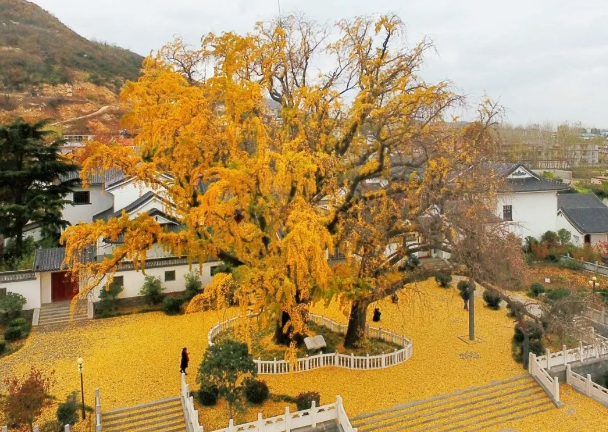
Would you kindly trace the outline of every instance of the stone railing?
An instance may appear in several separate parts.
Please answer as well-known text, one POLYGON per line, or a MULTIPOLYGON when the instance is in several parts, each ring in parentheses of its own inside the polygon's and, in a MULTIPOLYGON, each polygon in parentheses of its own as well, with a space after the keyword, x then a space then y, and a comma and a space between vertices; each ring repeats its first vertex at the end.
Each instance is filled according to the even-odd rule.
POLYGON ((97 388, 95 391, 95 432, 102 432, 101 408, 100 395, 100 390, 97 388))
POLYGON ((543 367, 534 353, 529 353, 528 371, 543 388, 545 391, 551 398, 556 405, 561 406, 560 400, 559 383, 557 376, 554 378, 550 376, 547 370, 543 367))
POLYGON ((182 403, 187 432, 203 432, 203 427, 199 423, 198 411, 195 410, 193 398, 190 394, 189 386, 186 382, 185 374, 183 372, 181 375, 181 393, 182 403))
MULTIPOLYGON (((296 359, 294 363, 284 360, 264 360, 258 359, 254 360, 258 374, 282 374, 292 372, 301 372, 326 367, 339 367, 354 370, 363 370, 380 369, 397 365, 409 359, 413 353, 413 346, 411 341, 404 336, 381 328, 366 326, 366 335, 402 346, 393 352, 376 355, 355 356, 355 354, 323 353, 296 359)), ((319 315, 309 314, 310 321, 328 328, 333 331, 342 334, 346 332, 348 326, 319 315)), ((234 327, 239 317, 235 317, 222 322, 211 328, 208 334, 209 347, 213 345, 213 339, 221 332, 234 327)))
POLYGON ((608 407, 608 390, 600 385, 593 382, 589 373, 586 377, 584 377, 572 371, 570 365, 566 365, 566 382, 575 389, 597 401, 608 407))
POLYGON ((301 428, 310 427, 315 428, 319 424, 331 421, 336 421, 341 427, 344 432, 357 432, 357 428, 353 428, 344 409, 341 396, 337 396, 335 403, 328 404, 317 407, 313 400, 312 408, 291 413, 288 406, 285 409, 285 414, 264 419, 260 412, 256 421, 237 425, 234 425, 232 418, 227 428, 215 430, 214 432, 278 432, 289 431, 301 428))
POLYGON ((600 274, 608 276, 608 267, 603 265, 596 261, 595 263, 588 262, 581 260, 575 260, 574 258, 566 256, 562 256, 561 259, 563 261, 569 261, 577 263, 582 269, 600 274))
POLYGON ((36 273, 31 270, 23 270, 19 271, 0 272, 0 283, 14 282, 30 280, 36 279, 36 273))

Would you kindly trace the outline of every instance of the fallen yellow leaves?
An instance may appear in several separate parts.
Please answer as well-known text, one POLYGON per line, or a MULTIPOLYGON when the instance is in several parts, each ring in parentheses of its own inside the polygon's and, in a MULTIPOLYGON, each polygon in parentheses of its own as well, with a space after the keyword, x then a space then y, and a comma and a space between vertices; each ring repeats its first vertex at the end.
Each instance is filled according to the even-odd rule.
MULTIPOLYGON (((390 299, 371 306, 369 321, 374 307, 380 307, 382 314, 381 327, 407 335, 414 343, 414 356, 406 362, 392 368, 370 371, 352 371, 332 368, 278 376, 262 376, 269 386, 272 394, 296 395, 302 391, 320 391, 322 404, 334 402, 336 394, 342 395, 349 416, 389 407, 396 404, 476 386, 522 374, 521 366, 512 361, 510 344, 514 324, 504 309, 493 311, 483 307, 481 299, 477 298, 476 329, 483 342, 469 345, 457 338, 467 333, 468 319, 456 289, 441 289, 431 280, 399 293, 399 305, 392 304, 390 299)), ((102 408, 106 410, 172 396, 179 394, 179 364, 181 348, 188 347, 191 357, 188 379, 192 389, 197 389, 196 372, 207 344, 207 333, 212 326, 236 314, 236 310, 208 311, 178 316, 166 316, 161 311, 100 320, 54 332, 35 330, 22 350, 0 360, 0 380, 14 373, 21 375, 33 365, 46 371, 55 370, 57 381, 52 393, 61 401, 80 385, 76 359, 83 356, 86 405, 94 406, 94 389, 100 387, 102 408)), ((514 422, 509 427, 525 432, 582 430, 601 431, 608 423, 608 410, 562 383, 561 390, 564 407, 514 422)), ((227 426, 227 412, 221 402, 216 407, 199 409, 200 420, 207 431, 227 426)), ((252 407, 236 418, 238 422, 256 420, 258 410, 266 417, 282 414, 288 404, 281 401, 270 401, 259 407, 252 407)), ((313 311, 338 321, 347 322, 337 303, 325 307, 320 304, 313 307, 313 311)), ((49 408, 37 424, 54 419, 54 409, 49 408)))

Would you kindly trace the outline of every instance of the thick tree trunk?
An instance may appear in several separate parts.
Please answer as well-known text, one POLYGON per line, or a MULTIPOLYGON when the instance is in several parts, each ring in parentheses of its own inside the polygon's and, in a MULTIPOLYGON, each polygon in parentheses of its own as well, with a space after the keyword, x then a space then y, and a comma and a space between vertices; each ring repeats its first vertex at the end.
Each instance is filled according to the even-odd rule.
POLYGON ((282 345, 289 345, 291 341, 290 333, 292 333, 291 325, 287 332, 284 331, 285 326, 290 319, 290 315, 286 312, 282 312, 281 320, 276 322, 276 326, 274 338, 275 343, 282 345))
POLYGON ((357 300, 352 302, 347 331, 344 340, 344 346, 347 348, 353 348, 358 347, 365 334, 366 320, 366 312, 370 302, 359 300, 357 300))

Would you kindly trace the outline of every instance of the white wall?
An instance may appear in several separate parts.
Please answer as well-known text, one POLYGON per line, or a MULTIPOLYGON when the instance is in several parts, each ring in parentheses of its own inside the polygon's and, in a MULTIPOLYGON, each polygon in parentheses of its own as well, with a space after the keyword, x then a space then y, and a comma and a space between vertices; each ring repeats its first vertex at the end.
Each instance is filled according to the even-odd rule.
MULTIPOLYGON (((92 222, 93 215, 106 210, 111 207, 114 199, 112 194, 104 191, 100 185, 91 185, 88 190, 90 194, 90 204, 65 204, 62 214, 64 219, 68 221, 71 225, 75 225, 80 222, 84 222, 88 223, 92 222)), ((73 201, 73 193, 68 193, 65 199, 73 201)), ((85 189, 76 186, 73 191, 84 191, 85 189)))
MULTIPOLYGON (((108 192, 114 196, 114 207, 115 211, 122 209, 148 192, 155 191, 152 187, 144 186, 142 182, 130 181, 109 189, 108 192)), ((157 189, 156 192, 160 194, 160 193, 157 189)))
POLYGON ((52 303, 51 280, 51 272, 42 272, 37 274, 41 275, 40 276, 41 296, 41 304, 52 303))
MULTIPOLYGON (((115 276, 122 276, 124 283, 124 289, 119 296, 119 298, 127 298, 140 296, 139 292, 144 283, 145 276, 149 276, 160 277, 162 285, 165 289, 164 293, 180 292, 185 290, 185 281, 184 276, 191 271, 199 271, 199 264, 194 264, 191 268, 187 265, 172 266, 146 269, 144 274, 140 271, 130 270, 117 272, 115 276), (176 276, 174 281, 165 281, 165 272, 174 270, 176 276)), ((212 278, 210 272, 211 267, 222 264, 219 262, 208 262, 203 264, 203 270, 200 276, 203 286, 205 286, 210 283, 212 278)), ((98 299, 101 286, 94 290, 95 299, 98 299)))
POLYGON ((503 205, 512 205, 512 211, 513 225, 511 231, 523 239, 528 236, 532 236, 538 238, 547 231, 556 231, 557 197, 555 190, 548 192, 515 193, 498 195, 497 214, 502 220, 503 214, 503 205))
MULTIPOLYGON (((571 233, 572 237, 571 241, 573 245, 578 246, 583 246, 584 242, 584 234, 579 232, 567 219, 562 213, 559 213, 557 217, 557 222, 556 231, 562 229, 566 229, 571 233)), ((594 245, 601 241, 606 242, 608 239, 608 233, 599 233, 597 234, 591 234, 590 237, 591 245, 594 245)))
POLYGON ((9 292, 20 294, 26 298, 27 302, 23 309, 28 310, 41 307, 41 299, 40 278, 38 273, 37 278, 30 280, 11 282, 0 282, 0 288, 6 288, 8 293, 9 292))

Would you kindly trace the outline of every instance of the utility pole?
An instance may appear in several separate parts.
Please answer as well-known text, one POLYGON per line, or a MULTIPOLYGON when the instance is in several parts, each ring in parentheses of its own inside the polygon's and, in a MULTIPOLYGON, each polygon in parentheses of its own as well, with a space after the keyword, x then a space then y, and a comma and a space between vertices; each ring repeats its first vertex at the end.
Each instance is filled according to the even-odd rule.
POLYGON ((474 314, 475 306, 474 308, 475 303, 474 298, 475 300, 475 284, 472 278, 469 278, 469 285, 468 289, 469 293, 469 303, 468 307, 469 315, 469 340, 474 342, 475 338, 475 318, 474 314))

